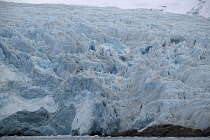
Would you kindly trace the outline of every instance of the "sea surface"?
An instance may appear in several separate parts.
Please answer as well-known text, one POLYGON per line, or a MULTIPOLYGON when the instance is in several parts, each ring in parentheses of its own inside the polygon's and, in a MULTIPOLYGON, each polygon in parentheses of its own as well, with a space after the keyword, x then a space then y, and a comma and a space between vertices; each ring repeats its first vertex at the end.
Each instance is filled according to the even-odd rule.
POLYGON ((0 138, 0 140, 31 140, 210 140, 210 137, 206 137, 188 138, 184 138, 168 137, 161 138, 159 137, 98 137, 82 136, 75 137, 71 136, 13 136, 11 137, 4 137, 0 138))

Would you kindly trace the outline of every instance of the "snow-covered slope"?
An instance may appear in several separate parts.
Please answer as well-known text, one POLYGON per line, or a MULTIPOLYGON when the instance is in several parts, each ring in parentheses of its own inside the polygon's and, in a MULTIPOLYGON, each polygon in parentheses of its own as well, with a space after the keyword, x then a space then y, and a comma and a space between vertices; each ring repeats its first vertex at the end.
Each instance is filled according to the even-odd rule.
POLYGON ((205 0, 205 1, 201 7, 199 9, 199 15, 203 15, 204 17, 208 17, 209 19, 210 15, 210 0, 205 0))
POLYGON ((57 5, 40 5, 20 4, 0 2, 0 128, 0 134, 46 135, 62 135, 66 134, 79 135, 89 134, 94 132, 109 133, 135 128, 140 129, 151 125, 162 124, 173 124, 202 129, 210 127, 210 20, 199 16, 181 15, 141 9, 135 10, 126 10, 110 7, 106 8, 79 6, 57 5))
POLYGON ((121 8, 126 9, 132 9, 141 8, 150 9, 167 12, 177 13, 182 14, 186 14, 186 13, 195 15, 201 15, 206 17, 210 17, 210 4, 209 6, 210 0, 3 0, 5 1, 27 3, 33 3, 37 4, 44 3, 63 4, 85 5, 94 6, 98 6, 103 7, 112 6, 121 8))

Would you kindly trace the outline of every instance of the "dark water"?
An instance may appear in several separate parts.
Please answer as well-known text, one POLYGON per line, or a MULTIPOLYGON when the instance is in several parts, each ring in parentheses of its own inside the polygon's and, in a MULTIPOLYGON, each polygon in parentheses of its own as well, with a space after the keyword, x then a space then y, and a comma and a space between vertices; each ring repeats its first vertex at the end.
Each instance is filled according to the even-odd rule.
POLYGON ((119 137, 115 138, 111 137, 91 137, 87 136, 81 137, 82 136, 77 137, 67 136, 44 136, 38 137, 40 136, 30 137, 32 136, 24 137, 17 136, 13 137, 4 137, 0 138, 0 140, 210 140, 210 137, 204 138, 181 138, 167 137, 163 138, 153 137, 152 138, 146 137, 119 137))

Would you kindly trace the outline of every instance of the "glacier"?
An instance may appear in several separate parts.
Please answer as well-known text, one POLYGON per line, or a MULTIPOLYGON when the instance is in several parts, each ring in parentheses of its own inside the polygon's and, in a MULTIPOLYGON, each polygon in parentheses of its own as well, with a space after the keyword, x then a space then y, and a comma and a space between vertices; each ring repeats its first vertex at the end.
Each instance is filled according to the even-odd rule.
POLYGON ((4 2, 0 1, 0 127, 0 135, 10 135, 18 132, 22 135, 38 136, 43 135, 88 135, 94 133, 108 134, 133 129, 142 129, 154 125, 171 124, 204 130, 210 126, 210 19, 205 17, 160 12, 143 9, 123 9, 112 7, 99 7, 56 4, 21 4, 4 2))
POLYGON ((130 1, 124 0, 34 0, 2 0, 8 2, 22 3, 41 4, 58 4, 77 5, 86 5, 90 6, 107 7, 116 7, 124 9, 136 9, 141 8, 153 10, 158 11, 168 12, 175 13, 184 14, 197 15, 201 15, 209 19, 210 15, 210 9, 209 11, 210 4, 210 0, 161 0, 128 0, 130 1))

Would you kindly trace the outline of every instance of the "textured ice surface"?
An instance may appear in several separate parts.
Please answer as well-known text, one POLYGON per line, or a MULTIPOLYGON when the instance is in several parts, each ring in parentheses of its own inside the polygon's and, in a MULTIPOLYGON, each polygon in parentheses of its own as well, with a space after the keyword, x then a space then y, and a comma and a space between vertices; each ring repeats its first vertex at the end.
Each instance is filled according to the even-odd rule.
POLYGON ((38 5, 20 4, 0 2, 0 102, 0 133, 5 134, 17 132, 21 132, 25 135, 85 135, 96 132, 107 133, 122 131, 133 128, 140 129, 148 126, 162 124, 172 124, 195 128, 204 129, 210 126, 210 20, 203 17, 165 13, 147 10, 124 10, 110 7, 106 8, 59 5, 38 5))

